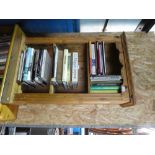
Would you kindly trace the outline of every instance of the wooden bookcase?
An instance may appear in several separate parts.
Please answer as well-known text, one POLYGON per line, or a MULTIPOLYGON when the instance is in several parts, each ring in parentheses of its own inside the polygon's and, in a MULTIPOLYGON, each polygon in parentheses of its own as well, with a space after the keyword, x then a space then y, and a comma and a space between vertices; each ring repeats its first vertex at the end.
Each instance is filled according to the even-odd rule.
POLYGON ((49 36, 36 36, 30 37, 24 34, 18 25, 16 25, 14 31, 10 49, 5 72, 4 78, 0 95, 2 104, 16 105, 27 104, 118 104, 122 106, 129 106, 134 104, 134 92, 131 75, 130 67, 127 50, 125 35, 123 32, 121 35, 110 35, 102 33, 81 33, 53 34, 49 36), (52 45, 56 43, 58 47, 63 49, 67 47, 71 53, 75 50, 79 52, 79 71, 78 88, 74 90, 69 90, 55 89, 51 84, 45 93, 39 93, 31 91, 28 93, 23 92, 20 85, 19 86, 16 80, 17 78, 20 56, 21 52, 26 46, 37 47, 46 47, 52 56, 52 45), (126 88, 126 92, 122 93, 114 94, 92 94, 89 92, 90 86, 89 60, 89 56, 90 44, 97 41, 104 41, 106 46, 107 55, 109 60, 107 69, 109 73, 113 70, 114 71, 121 74, 123 78, 123 84, 126 88), (109 64, 113 63, 114 68, 109 64))

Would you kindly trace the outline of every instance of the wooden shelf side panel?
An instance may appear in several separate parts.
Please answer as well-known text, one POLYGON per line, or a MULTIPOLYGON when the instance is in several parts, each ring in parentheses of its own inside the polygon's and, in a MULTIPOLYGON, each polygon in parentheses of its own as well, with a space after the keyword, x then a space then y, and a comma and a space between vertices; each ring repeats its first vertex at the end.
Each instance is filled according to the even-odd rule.
POLYGON ((13 37, 11 43, 11 45, 9 51, 9 55, 7 61, 5 72, 4 79, 4 83, 2 88, 2 92, 1 103, 9 103, 13 102, 14 95, 17 89, 17 85, 16 81, 17 77, 18 67, 20 59, 20 53, 22 50, 25 40, 25 35, 19 27, 19 26, 16 25, 14 30, 13 37))

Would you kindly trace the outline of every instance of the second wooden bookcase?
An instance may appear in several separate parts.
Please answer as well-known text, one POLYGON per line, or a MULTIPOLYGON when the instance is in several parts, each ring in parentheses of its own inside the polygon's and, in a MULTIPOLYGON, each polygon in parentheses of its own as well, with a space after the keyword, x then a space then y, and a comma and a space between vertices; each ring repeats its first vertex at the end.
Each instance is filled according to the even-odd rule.
MULTIPOLYGON (((119 104, 123 106, 134 105, 134 93, 130 68, 125 37, 124 32, 120 35, 110 35, 102 33, 83 33, 53 34, 49 36, 35 36, 31 37, 25 35, 18 25, 16 25, 15 28, 12 41, 12 46, 10 50, 10 55, 8 58, 8 65, 6 68, 6 74, 4 84, 1 93, 1 104, 12 104, 16 105, 25 104, 119 104), (75 50, 79 52, 79 84, 77 90, 67 90, 55 89, 51 84, 49 87, 49 91, 42 93, 32 93, 34 92, 24 93, 21 88, 21 87, 17 82, 17 77, 21 51, 27 46, 36 47, 40 46, 45 47, 52 52, 52 45, 56 43, 58 47, 63 48, 68 48, 71 53, 75 50), (106 49, 108 54, 112 61, 114 61, 116 57, 120 62, 121 66, 116 64, 114 69, 122 74, 123 80, 123 84, 126 88, 126 92, 115 94, 91 94, 89 91, 90 82, 89 61, 89 56, 90 44, 97 41, 104 41, 106 45, 106 49)), ((108 72, 112 69, 109 64, 108 72)))

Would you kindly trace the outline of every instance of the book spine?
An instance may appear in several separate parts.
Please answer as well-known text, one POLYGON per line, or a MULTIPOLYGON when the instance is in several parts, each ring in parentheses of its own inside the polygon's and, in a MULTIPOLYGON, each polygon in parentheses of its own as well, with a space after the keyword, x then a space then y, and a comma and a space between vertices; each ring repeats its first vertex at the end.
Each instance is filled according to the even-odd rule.
POLYGON ((119 75, 111 75, 107 76, 100 76, 94 77, 90 77, 91 81, 119 81, 123 78, 119 75))
POLYGON ((99 46, 99 42, 96 42, 96 47, 97 61, 97 74, 100 75, 101 75, 100 68, 101 68, 100 65, 100 53, 99 46))
POLYGON ((92 56, 92 60, 91 69, 91 73, 92 75, 96 75, 96 61, 95 48, 95 44, 91 44, 92 56))
POLYGON ((120 90, 121 88, 121 86, 91 86, 90 89, 93 90, 120 90))
POLYGON ((27 81, 30 80, 30 75, 29 71, 30 59, 32 51, 32 48, 28 48, 26 52, 26 56, 25 60, 26 58, 25 63, 23 75, 23 81, 27 81))
POLYGON ((116 90, 90 90, 90 93, 118 93, 120 91, 116 90))
POLYGON ((62 81, 65 89, 67 89, 67 71, 68 57, 68 49, 64 49, 64 53, 63 62, 63 68, 62 81))
POLYGON ((26 53, 25 64, 23 74, 23 85, 25 83, 26 85, 26 83, 31 86, 34 87, 35 87, 34 84, 32 77, 33 70, 34 58, 34 52, 35 54, 34 48, 28 48, 26 53))
POLYGON ((118 83, 94 83, 96 84, 91 83, 91 86, 120 86, 120 84, 118 83))
POLYGON ((20 61, 18 73, 17 81, 19 84, 22 80, 23 70, 25 58, 25 55, 26 51, 25 51, 21 53, 20 61))
POLYGON ((103 57, 102 44, 100 42, 99 46, 99 50, 100 60, 100 72, 102 76, 104 74, 103 61, 103 57))
POLYGON ((68 58, 67 71, 67 84, 68 88, 70 88, 71 74, 71 53, 68 53, 68 58))
POLYGON ((73 52, 73 55, 72 60, 73 58, 72 63, 72 80, 73 88, 77 87, 78 81, 78 52, 73 52))
POLYGON ((92 46, 91 48, 92 44, 90 44, 89 57, 89 63, 90 73, 92 76, 92 46))
POLYGON ((106 43, 102 42, 102 46, 103 58, 103 72, 105 76, 107 71, 106 68, 106 57, 105 44, 106 43))
POLYGON ((57 73, 57 69, 58 57, 58 53, 59 51, 57 46, 54 47, 55 50, 54 55, 55 53, 54 66, 54 76, 52 77, 56 78, 57 73))

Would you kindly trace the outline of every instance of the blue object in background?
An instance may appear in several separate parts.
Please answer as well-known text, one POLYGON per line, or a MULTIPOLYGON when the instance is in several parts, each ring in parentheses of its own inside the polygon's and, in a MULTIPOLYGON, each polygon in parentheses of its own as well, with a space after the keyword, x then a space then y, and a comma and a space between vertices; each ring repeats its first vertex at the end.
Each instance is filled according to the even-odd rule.
MULTIPOLYGON (((73 130, 73 135, 81 135, 81 128, 69 128, 73 130)), ((67 135, 67 129, 70 129, 68 128, 64 128, 64 134, 67 135)))
POLYGON ((19 24, 25 33, 39 33, 37 34, 44 33, 55 33, 72 32, 79 32, 80 30, 80 20, 78 19, 24 19, 16 19, 12 20, 6 19, 8 20, 0 20, 0 26, 3 25, 10 25, 19 24))

